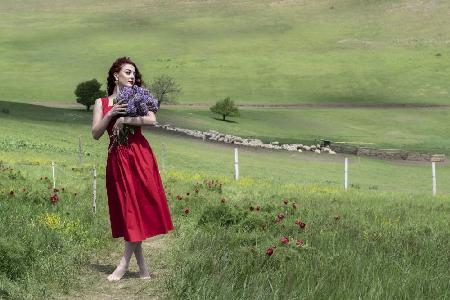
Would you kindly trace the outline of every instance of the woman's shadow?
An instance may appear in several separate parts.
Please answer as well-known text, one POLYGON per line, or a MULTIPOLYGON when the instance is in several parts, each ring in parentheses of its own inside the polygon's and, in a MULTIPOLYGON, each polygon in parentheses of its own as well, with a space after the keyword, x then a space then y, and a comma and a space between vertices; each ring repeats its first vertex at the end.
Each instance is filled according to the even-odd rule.
MULTIPOLYGON (((89 266, 91 269, 100 273, 105 273, 103 274, 110 275, 116 268, 116 266, 112 265, 105 265, 93 263, 92 262, 89 266)), ((138 272, 135 272, 127 271, 123 277, 122 278, 122 279, 129 278, 138 278, 140 277, 138 272)))

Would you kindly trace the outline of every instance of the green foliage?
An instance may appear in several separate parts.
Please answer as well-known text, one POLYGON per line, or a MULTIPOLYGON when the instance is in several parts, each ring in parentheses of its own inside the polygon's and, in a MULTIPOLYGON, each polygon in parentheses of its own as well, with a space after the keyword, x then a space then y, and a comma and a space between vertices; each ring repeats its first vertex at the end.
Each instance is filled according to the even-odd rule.
POLYGON ((0 161, 0 230, 2 234, 0 240, 0 298, 23 299, 41 299, 60 293, 66 293, 79 286, 80 282, 78 277, 87 260, 97 251, 109 245, 110 239, 108 234, 109 226, 106 215, 99 212, 97 216, 92 216, 90 198, 91 191, 79 188, 89 183, 89 181, 80 184, 76 184, 75 174, 71 174, 69 178, 64 178, 63 173, 59 173, 59 180, 67 184, 63 190, 59 185, 56 191, 51 188, 51 179, 40 177, 48 168, 33 164, 31 168, 33 176, 28 172, 22 172, 25 166, 9 167, 0 161), (60 196, 56 203, 50 202, 50 196, 56 193, 60 196))
MULTIPOLYGON (((218 201, 223 195, 211 190, 201 190, 197 198, 186 198, 173 204, 178 226, 178 235, 171 247, 173 254, 169 269, 177 274, 176 278, 168 276, 166 282, 175 299, 205 298, 210 299, 292 299, 403 298, 446 298, 450 296, 449 290, 448 257, 441 253, 448 253, 450 233, 446 220, 446 215, 450 209, 448 198, 419 197, 396 193, 345 191, 324 186, 278 185, 268 181, 258 185, 244 186, 238 182, 224 182, 225 202, 218 201), (184 207, 190 207, 190 214, 181 216, 178 212, 184 207), (303 229, 295 223, 301 219, 306 225, 303 229), (270 257, 265 253, 271 247, 274 253, 270 257), (280 243, 283 236, 288 238, 287 244, 280 243), (297 246, 296 240, 304 240, 303 246, 297 246), (253 209, 256 201, 260 206, 260 210, 253 209), (285 214, 282 219, 277 218, 279 213, 285 214)), ((190 185, 189 180, 178 180, 171 191, 186 190, 190 185)))
POLYGON ((222 119, 224 122, 226 117, 237 117, 241 114, 240 113, 237 107, 235 106, 234 101, 231 100, 230 97, 226 97, 226 98, 220 101, 217 101, 216 104, 210 107, 210 111, 216 114, 222 115, 222 119))
POLYGON ((198 223, 199 225, 210 224, 212 223, 221 226, 225 226, 225 227, 237 224, 243 219, 245 215, 242 211, 238 209, 234 209, 227 205, 217 205, 211 206, 206 207, 199 219, 198 223))
POLYGON ((105 96, 105 91, 101 90, 100 91, 101 84, 95 79, 79 83, 76 88, 74 92, 77 97, 76 101, 86 106, 87 111, 89 111, 90 107, 91 106, 95 104, 95 100, 97 99, 105 96))
POLYGON ((172 77, 168 75, 164 74, 154 79, 151 85, 151 92, 158 100, 158 104, 165 103, 175 103, 175 98, 181 91, 181 89, 172 77))

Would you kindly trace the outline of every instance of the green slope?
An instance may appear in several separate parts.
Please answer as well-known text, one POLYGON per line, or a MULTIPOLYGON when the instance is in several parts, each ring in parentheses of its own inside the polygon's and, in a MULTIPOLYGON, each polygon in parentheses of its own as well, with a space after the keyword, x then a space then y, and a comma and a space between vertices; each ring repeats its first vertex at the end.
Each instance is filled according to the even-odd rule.
POLYGON ((19 1, 5 0, 0 3, 0 86, 2 100, 27 101, 74 101, 73 91, 77 83, 96 77, 102 83, 113 60, 119 56, 131 56, 138 64, 147 80, 164 73, 173 76, 184 89, 178 100, 185 103, 202 102, 211 103, 227 96, 240 103, 333 103, 340 102, 363 103, 444 103, 448 101, 450 24, 448 17, 450 4, 443 1, 357 1, 353 0, 331 1, 314 0, 296 1, 128 1, 111 4, 103 1, 19 1))

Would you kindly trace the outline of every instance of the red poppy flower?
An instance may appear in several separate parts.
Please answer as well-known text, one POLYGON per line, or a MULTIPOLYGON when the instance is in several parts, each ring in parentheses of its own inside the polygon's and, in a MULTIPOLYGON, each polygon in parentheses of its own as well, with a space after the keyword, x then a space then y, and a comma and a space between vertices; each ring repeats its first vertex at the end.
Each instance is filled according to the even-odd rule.
POLYGON ((271 247, 270 247, 266 249, 266 253, 269 257, 272 256, 272 255, 274 251, 275 250, 271 247))
POLYGON ((289 241, 288 237, 284 236, 286 237, 282 237, 280 240, 281 243, 284 244, 288 244, 289 242, 289 241))
POLYGON ((302 240, 296 240, 296 246, 298 247, 302 247, 304 245, 304 241, 302 240))
POLYGON ((285 205, 289 204, 288 203, 288 199, 286 197, 283 202, 284 202, 285 205))
POLYGON ((50 199, 52 203, 57 203, 55 202, 59 201, 59 198, 57 194, 53 194, 50 198, 50 199))
POLYGON ((284 214, 283 213, 279 213, 277 216, 278 220, 282 221, 280 220, 284 219, 284 214))
POLYGON ((300 225, 301 221, 302 220, 297 219, 295 222, 296 225, 300 225))
POLYGON ((189 213, 189 208, 185 207, 187 208, 184 208, 184 213, 187 214, 189 213))

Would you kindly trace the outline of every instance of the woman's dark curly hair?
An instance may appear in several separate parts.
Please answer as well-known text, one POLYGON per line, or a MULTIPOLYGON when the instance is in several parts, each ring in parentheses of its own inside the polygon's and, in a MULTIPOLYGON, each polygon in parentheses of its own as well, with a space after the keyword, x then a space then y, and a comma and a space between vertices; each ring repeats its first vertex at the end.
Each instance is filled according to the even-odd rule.
POLYGON ((130 64, 134 66, 135 68, 135 77, 134 84, 140 87, 143 86, 145 87, 145 83, 143 82, 141 72, 140 74, 139 70, 134 62, 128 57, 120 57, 113 63, 108 73, 107 82, 107 90, 108 96, 112 94, 114 90, 115 86, 115 80, 114 73, 119 73, 121 69, 124 64, 130 64))

